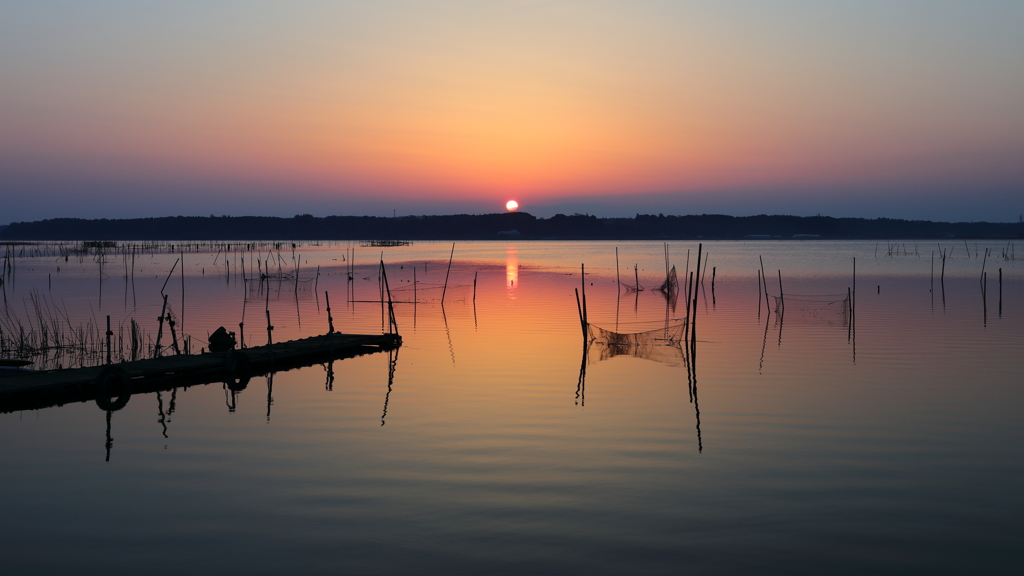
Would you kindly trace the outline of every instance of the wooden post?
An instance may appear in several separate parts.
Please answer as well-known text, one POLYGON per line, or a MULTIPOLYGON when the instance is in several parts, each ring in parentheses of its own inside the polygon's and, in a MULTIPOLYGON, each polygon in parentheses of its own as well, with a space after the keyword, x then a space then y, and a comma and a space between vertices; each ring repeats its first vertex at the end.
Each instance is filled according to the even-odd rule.
POLYGON ((698 255, 695 270, 693 296, 693 321, 690 323, 695 332, 695 321, 697 305, 697 289, 700 283, 701 276, 700 271, 702 252, 702 243, 699 243, 698 248, 698 255))
MULTIPOLYGON (((185 276, 184 267, 183 250, 182 248, 180 253, 181 267, 180 271, 181 275, 181 309, 179 312, 179 320, 183 323, 184 315, 185 291, 185 276)), ((176 344, 176 338, 175 340, 175 346, 176 344)))
POLYGON ((666 274, 666 280, 668 279, 669 273, 669 261, 668 246, 667 242, 663 243, 666 274))
POLYGON ((616 274, 617 288, 617 292, 621 292, 621 285, 619 273, 619 262, 618 247, 615 248, 616 260, 616 274))
POLYGON ((455 245, 454 241, 453 243, 450 258, 447 270, 446 275, 445 281, 442 294, 441 305, 443 306, 444 301, 446 292, 447 285, 450 273, 450 270, 452 262, 455 245))
POLYGON ((111 336, 114 334, 111 330, 110 321, 110 317, 108 314, 106 317, 106 363, 111 365, 111 336))
POLYGON ((781 270, 778 270, 778 274, 780 290, 780 301, 783 314, 784 312, 784 299, 782 283, 781 276, 781 270))
POLYGON ((392 296, 390 292, 389 284, 386 274, 386 270, 384 266, 383 260, 381 260, 381 267, 383 287, 387 295, 388 313, 388 329, 393 331, 389 333, 398 334, 398 329, 396 317, 394 312, 392 296))
POLYGON ((1002 301, 1002 268, 999 268, 999 287, 998 285, 999 293, 999 313, 1001 317, 1002 301))
POLYGON ((159 324, 157 337, 154 349, 154 357, 159 357, 160 355, 162 333, 164 318, 165 313, 167 304, 167 295, 163 295, 163 305, 162 309, 161 314, 158 318, 159 324))
POLYGON ((848 286, 846 292, 846 300, 847 308, 846 313, 847 317, 846 324, 846 337, 849 342, 849 340, 853 330, 853 301, 852 292, 848 286))
POLYGON ((477 270, 474 274, 473 289, 473 302, 475 303, 476 298, 477 284, 478 275, 478 271, 477 270))
POLYGON ((689 272, 688 279, 687 289, 686 294, 686 305, 687 319, 691 314, 691 301, 693 293, 694 288, 693 279, 693 272, 689 272))
POLYGON ((759 259, 761 266, 761 276, 763 280, 764 294, 766 305, 766 309, 769 314, 771 310, 770 303, 767 290, 767 279, 764 270, 763 262, 763 258, 759 255, 759 259))
POLYGON ((329 329, 328 335, 334 333, 333 319, 331 313, 331 309, 329 301, 329 293, 325 289, 326 310, 328 315, 329 329))
POLYGON ((985 271, 985 265, 987 262, 987 257, 989 250, 987 247, 985 253, 984 257, 983 262, 982 272, 980 280, 984 281, 985 271))
POLYGON ((574 289, 575 292, 578 309, 579 318, 581 323, 581 327, 583 334, 585 344, 588 336, 586 323, 584 319, 583 311, 581 303, 579 291, 578 289, 574 289))
POLYGON ((168 314, 168 324, 171 332, 172 340, 172 347, 176 355, 180 355, 180 350, 177 339, 175 328, 176 323, 172 317, 168 314))
POLYGON ((716 268, 718 267, 713 267, 712 282, 712 289, 713 305, 715 302, 715 286, 716 268))
POLYGON ((584 264, 581 263, 581 284, 582 288, 581 292, 582 296, 582 310, 583 320, 585 325, 589 324, 588 317, 587 304, 585 290, 585 271, 584 264))
POLYGON ((987 274, 983 273, 981 289, 983 298, 983 321, 987 326, 987 274))
POLYGON ((687 314, 685 324, 685 329, 688 335, 693 314, 691 308, 691 297, 694 287, 694 273, 690 271, 689 275, 687 288, 686 305, 687 314))

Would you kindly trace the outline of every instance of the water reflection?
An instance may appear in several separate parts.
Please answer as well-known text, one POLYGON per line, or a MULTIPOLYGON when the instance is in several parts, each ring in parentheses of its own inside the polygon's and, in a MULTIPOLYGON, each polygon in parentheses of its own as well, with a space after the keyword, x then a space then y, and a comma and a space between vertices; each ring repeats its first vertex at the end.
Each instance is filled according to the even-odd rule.
POLYGON ((696 360, 697 356, 696 351, 696 323, 692 322, 689 334, 689 345, 688 349, 689 353, 688 357, 684 357, 684 361, 687 366, 690 398, 695 410, 695 425, 698 443, 698 452, 702 454, 702 438, 700 424, 700 415, 698 398, 697 381, 696 360))
POLYGON ((586 324, 587 334, 583 344, 580 369, 575 396, 575 404, 584 407, 585 403, 586 371, 589 364, 594 364, 617 357, 624 356, 653 361, 675 367, 686 367, 689 402, 694 405, 698 452, 702 453, 702 439, 700 427, 700 415, 697 392, 696 359, 696 332, 695 323, 682 323, 670 324, 668 310, 672 304, 669 300, 666 304, 666 319, 663 327, 642 332, 622 333, 605 329, 590 323, 586 324))
POLYGON ((158 422, 162 428, 162 434, 165 439, 169 438, 168 437, 167 432, 167 418, 164 411, 163 406, 162 392, 157 390, 158 410, 158 422))
POLYGON ((448 323, 445 309, 442 302, 441 308, 442 316, 448 343, 451 361, 453 368, 455 365, 455 359, 453 343, 452 341, 450 328, 448 323))
POLYGON ((774 312, 774 326, 777 330, 777 349, 781 350, 784 328, 787 324, 791 326, 790 330, 800 331, 801 327, 806 328, 845 328, 847 333, 847 342, 851 347, 852 362, 856 365, 856 330, 854 292, 848 287, 846 294, 788 295, 784 298, 777 296, 770 296, 776 300, 774 309, 768 307, 762 339, 762 345, 758 367, 758 374, 763 374, 767 340, 772 316, 774 312))
POLYGON ((325 384, 325 390, 329 392, 333 390, 333 386, 335 377, 334 372, 334 361, 332 358, 324 368, 326 373, 325 384))
POLYGON ((381 426, 385 426, 385 423, 390 395, 392 391, 394 380, 395 371, 397 366, 398 354, 398 349, 388 351, 389 359, 389 364, 387 391, 385 397, 381 420, 381 426))
POLYGON ((267 390, 266 407, 267 405, 266 416, 266 421, 269 423, 271 419, 271 409, 273 402, 273 381, 274 371, 266 375, 267 390))
POLYGON ((105 461, 109 463, 112 448, 113 446, 113 439, 111 433, 111 424, 113 411, 109 410, 106 413, 105 447, 105 461))
POLYGON ((589 342, 584 342, 582 355, 581 358, 581 363, 576 391, 575 404, 582 407, 585 406, 585 387, 586 369, 588 362, 589 342))

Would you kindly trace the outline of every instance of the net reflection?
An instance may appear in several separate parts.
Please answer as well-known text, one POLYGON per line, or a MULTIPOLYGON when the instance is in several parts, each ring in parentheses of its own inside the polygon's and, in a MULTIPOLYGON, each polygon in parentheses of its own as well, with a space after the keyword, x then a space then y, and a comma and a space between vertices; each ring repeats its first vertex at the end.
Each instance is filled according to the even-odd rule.
MULTIPOLYGON (((586 372, 589 365, 623 356, 648 360, 674 367, 686 368, 689 402, 694 405, 698 452, 702 453, 703 446, 700 425, 700 415, 697 388, 696 361, 696 327, 685 322, 672 324, 667 315, 664 326, 656 329, 631 333, 622 333, 606 329, 586 322, 586 335, 582 349, 580 369, 575 396, 575 405, 585 406, 586 372)), ((666 314, 673 303, 668 300, 666 314)))

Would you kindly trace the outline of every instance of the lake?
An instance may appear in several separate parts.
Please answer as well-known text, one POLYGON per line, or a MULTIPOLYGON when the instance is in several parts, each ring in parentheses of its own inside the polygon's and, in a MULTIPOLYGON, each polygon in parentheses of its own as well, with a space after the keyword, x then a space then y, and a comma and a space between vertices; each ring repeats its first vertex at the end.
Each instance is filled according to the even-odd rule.
MULTIPOLYGON (((1024 267, 1007 242, 714 241, 701 244, 703 280, 695 289, 695 312, 687 317, 688 273, 696 268, 698 243, 509 241, 376 247, 342 243, 151 244, 75 250, 75 243, 7 247, 2 327, 9 342, 19 329, 38 334, 41 324, 95 344, 111 316, 116 361, 124 356, 132 319, 152 349, 166 297, 180 351, 200 352, 209 334, 222 325, 252 346, 266 344, 268 310, 275 342, 327 332, 327 296, 334 325, 341 332, 379 334, 385 326, 377 272, 383 258, 402 344, 400 349, 256 377, 241 392, 216 383, 132 396, 124 408, 110 413, 89 402, 0 414, 0 539, 5 573, 452 574, 1005 573, 1021 569, 1024 514, 1024 267), (680 289, 673 297, 655 289, 666 280, 666 260, 676 268, 680 289), (585 342, 575 296, 584 287, 590 331, 585 342), (769 295, 758 283, 763 265, 769 295)), ((50 368, 104 362, 102 350, 37 357, 38 365, 50 368)), ((162 328, 163 354, 173 354, 168 327, 162 328)))

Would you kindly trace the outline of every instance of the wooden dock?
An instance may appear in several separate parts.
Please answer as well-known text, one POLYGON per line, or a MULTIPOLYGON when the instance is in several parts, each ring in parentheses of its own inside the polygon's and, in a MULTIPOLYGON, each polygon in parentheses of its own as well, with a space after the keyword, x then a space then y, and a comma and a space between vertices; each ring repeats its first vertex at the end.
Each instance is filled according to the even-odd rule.
POLYGON ((194 355, 178 355, 84 368, 40 371, 28 371, 24 374, 0 378, 0 413, 39 408, 93 400, 103 409, 115 410, 124 406, 132 394, 142 393, 213 382, 225 382, 234 389, 244 388, 250 377, 284 370, 398 348, 403 343, 399 334, 365 335, 334 333, 263 346, 194 355))

